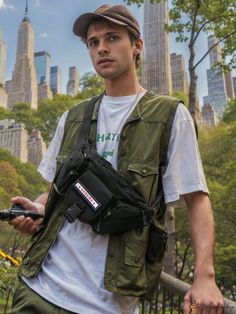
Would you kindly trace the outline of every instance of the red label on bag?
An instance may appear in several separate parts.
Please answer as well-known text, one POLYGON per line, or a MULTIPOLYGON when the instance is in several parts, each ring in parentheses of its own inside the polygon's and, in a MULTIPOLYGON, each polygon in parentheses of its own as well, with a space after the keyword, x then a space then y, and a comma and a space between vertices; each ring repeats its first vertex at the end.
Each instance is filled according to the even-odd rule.
POLYGON ((99 208, 100 206, 100 205, 95 199, 86 189, 80 182, 77 182, 75 185, 75 186, 80 193, 89 203, 95 210, 99 208))

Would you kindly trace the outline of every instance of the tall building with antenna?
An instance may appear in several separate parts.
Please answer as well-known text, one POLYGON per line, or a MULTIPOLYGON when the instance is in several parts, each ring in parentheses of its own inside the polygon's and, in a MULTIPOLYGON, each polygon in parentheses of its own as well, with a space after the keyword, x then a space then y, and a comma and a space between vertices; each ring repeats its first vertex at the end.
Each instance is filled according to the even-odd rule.
POLYGON ((5 77, 6 64, 7 48, 6 44, 3 39, 1 29, 0 30, 0 107, 2 107, 6 108, 7 106, 7 95, 4 89, 5 77))
POLYGON ((171 69, 170 54, 169 39, 169 35, 165 29, 165 24, 168 23, 168 8, 167 1, 161 0, 160 3, 150 3, 150 0, 145 0, 144 5, 144 57, 142 69, 142 84, 145 88, 153 91, 160 94, 165 95, 171 94, 172 90, 171 69))
POLYGON ((13 105, 20 102, 25 102, 30 104, 31 109, 37 109, 38 99, 38 95, 36 74, 34 60, 34 35, 31 23, 28 14, 28 1, 26 0, 25 15, 20 25, 18 32, 17 47, 16 60, 14 68, 12 75, 12 79, 9 84, 8 99, 8 109, 12 109, 13 105))

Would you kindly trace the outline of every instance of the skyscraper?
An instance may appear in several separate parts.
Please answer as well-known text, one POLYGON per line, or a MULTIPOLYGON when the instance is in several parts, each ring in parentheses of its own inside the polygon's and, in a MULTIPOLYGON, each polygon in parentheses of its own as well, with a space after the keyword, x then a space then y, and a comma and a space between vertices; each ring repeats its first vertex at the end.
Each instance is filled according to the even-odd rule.
POLYGON ((171 69, 172 81, 172 85, 173 91, 181 91, 185 94, 187 95, 189 90, 189 85, 187 77, 187 75, 185 67, 184 59, 182 55, 177 55, 176 53, 172 53, 171 56, 171 69))
POLYGON ((79 75, 78 70, 76 66, 74 66, 69 68, 69 79, 67 85, 67 94, 71 96, 73 96, 77 95, 78 91, 79 83, 79 75))
POLYGON ((226 90, 228 98, 231 99, 235 98, 234 88, 233 83, 232 73, 233 72, 229 71, 225 73, 224 74, 225 78, 226 90))
POLYGON ((3 85, 5 81, 6 62, 7 52, 7 48, 6 44, 3 39, 1 29, 0 30, 0 84, 2 84, 3 85))
POLYGON ((149 89, 160 94, 166 95, 171 94, 172 90, 171 71, 170 59, 169 36, 165 29, 165 23, 168 23, 168 8, 167 1, 161 0, 162 2, 153 4, 149 0, 145 0, 144 5, 144 57, 142 69, 142 85, 147 89, 149 89))
POLYGON ((46 51, 42 51, 34 53, 34 61, 35 63, 37 80, 38 84, 45 82, 49 84, 50 84, 50 74, 51 58, 50 54, 46 51))
POLYGON ((3 40, 1 30, 0 28, 0 106, 6 108, 7 106, 7 95, 4 89, 5 76, 6 64, 7 48, 6 44, 3 40))
POLYGON ((18 32, 18 34, 16 60, 13 72, 9 90, 8 99, 8 108, 11 109, 15 103, 22 102, 29 103, 32 109, 37 109, 38 98, 37 91, 37 84, 35 67, 34 62, 34 35, 32 27, 28 15, 28 4, 26 1, 25 15, 20 25, 18 32))
POLYGON ((218 120, 215 112, 213 108, 210 104, 204 104, 204 106, 202 108, 202 124, 206 125, 215 126, 218 122, 218 120))
POLYGON ((57 66, 52 66, 50 72, 50 86, 53 94, 60 94, 61 92, 61 84, 62 86, 61 79, 61 69, 57 66))
MULTIPOLYGON (((214 68, 212 68, 207 70, 208 96, 203 97, 204 105, 211 105, 219 117, 222 117, 224 111, 227 105, 228 98, 227 93, 226 87, 225 76, 220 66, 216 65, 217 62, 221 62, 222 59, 221 54, 221 47, 218 45, 211 50, 209 55, 210 59, 210 66, 214 68)), ((208 36, 208 49, 217 43, 215 36, 208 36)))
POLYGON ((41 52, 36 52, 34 55, 34 60, 36 69, 36 73, 38 85, 38 101, 46 99, 52 99, 52 92, 50 88, 50 70, 51 58, 48 52, 46 51, 39 51, 41 52))

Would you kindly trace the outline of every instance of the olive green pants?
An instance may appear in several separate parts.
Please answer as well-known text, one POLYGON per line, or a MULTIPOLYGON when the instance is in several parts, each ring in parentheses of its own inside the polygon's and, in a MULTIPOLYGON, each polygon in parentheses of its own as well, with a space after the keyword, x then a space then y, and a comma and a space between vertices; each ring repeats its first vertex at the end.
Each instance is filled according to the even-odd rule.
POLYGON ((21 280, 15 292, 13 299, 12 310, 11 314, 74 314, 71 312, 56 306, 51 303, 47 301, 31 289, 22 281, 21 280))

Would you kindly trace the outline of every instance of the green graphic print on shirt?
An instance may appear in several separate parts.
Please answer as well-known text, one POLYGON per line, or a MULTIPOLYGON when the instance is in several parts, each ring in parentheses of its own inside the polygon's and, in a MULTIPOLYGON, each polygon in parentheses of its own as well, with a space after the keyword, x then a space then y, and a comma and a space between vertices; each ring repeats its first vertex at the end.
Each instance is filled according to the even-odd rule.
POLYGON ((118 133, 112 133, 108 132, 110 133, 98 133, 96 139, 96 141, 99 147, 102 148, 100 152, 102 157, 107 160, 110 161, 110 160, 113 156, 115 148, 117 147, 117 143, 119 142, 120 134, 118 133))

